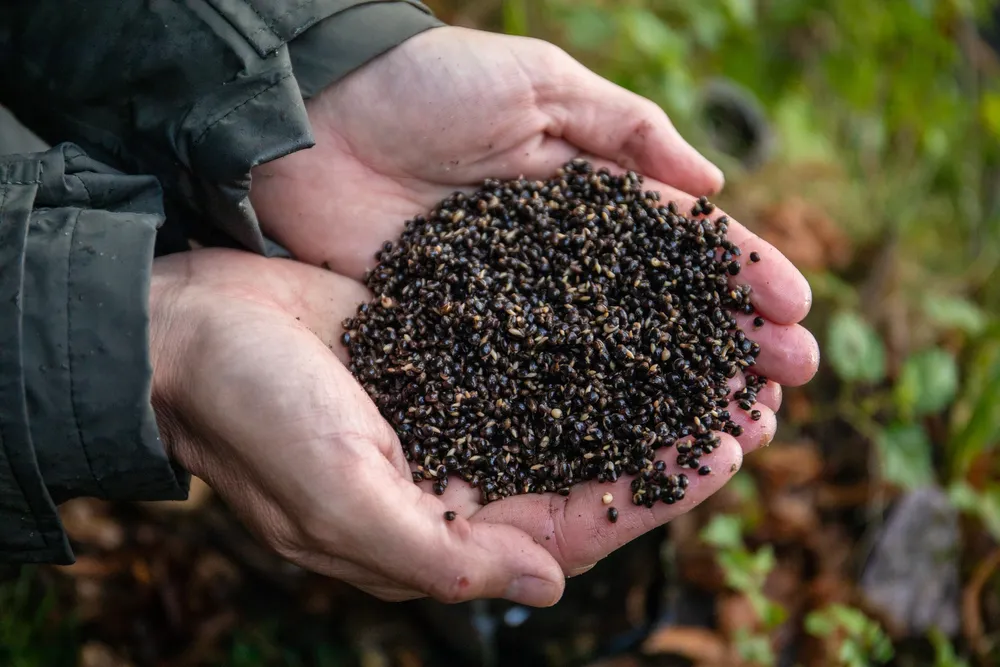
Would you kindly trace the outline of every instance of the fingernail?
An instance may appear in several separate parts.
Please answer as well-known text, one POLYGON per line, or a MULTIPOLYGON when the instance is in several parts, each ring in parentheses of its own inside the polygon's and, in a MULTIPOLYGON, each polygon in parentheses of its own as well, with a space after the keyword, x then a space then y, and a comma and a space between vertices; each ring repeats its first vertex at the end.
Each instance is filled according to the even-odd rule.
POLYGON ((588 572, 595 567, 596 563, 578 568, 571 570, 567 573, 567 577, 574 577, 579 576, 588 572))
POLYGON ((724 188, 726 179, 724 173, 720 168, 713 164, 712 163, 712 167, 715 173, 715 180, 718 185, 717 185, 713 194, 717 194, 719 192, 724 188))
POLYGON ((537 607, 546 607, 551 606, 557 602, 560 596, 560 587, 553 582, 532 576, 523 576, 514 580, 508 587, 504 596, 507 600, 528 606, 537 607))

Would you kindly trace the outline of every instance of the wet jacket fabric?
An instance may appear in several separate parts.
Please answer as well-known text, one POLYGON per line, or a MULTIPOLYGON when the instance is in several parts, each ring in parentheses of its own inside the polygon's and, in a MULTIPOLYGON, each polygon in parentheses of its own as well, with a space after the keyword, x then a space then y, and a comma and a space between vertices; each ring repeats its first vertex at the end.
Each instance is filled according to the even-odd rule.
POLYGON ((29 154, 0 155, 0 563, 74 562, 56 507, 79 495, 115 500, 164 500, 185 498, 188 477, 165 456, 150 403, 152 370, 148 350, 148 293, 153 256, 185 249, 189 237, 269 254, 276 247, 263 237, 249 200, 250 167, 314 145, 303 101, 413 35, 440 24, 421 3, 409 0, 0 0, 0 102, 52 148, 29 154))

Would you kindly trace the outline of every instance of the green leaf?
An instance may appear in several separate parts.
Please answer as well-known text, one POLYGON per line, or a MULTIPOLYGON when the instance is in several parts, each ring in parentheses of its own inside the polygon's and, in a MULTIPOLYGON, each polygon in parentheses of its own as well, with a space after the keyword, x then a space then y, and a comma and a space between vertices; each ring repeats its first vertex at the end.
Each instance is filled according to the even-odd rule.
POLYGON ((963 391, 963 396, 956 410, 960 413, 953 427, 953 435, 950 442, 951 474, 960 478, 979 454, 993 448, 1000 437, 1000 341, 988 339, 976 348, 966 368, 967 381, 963 391))
POLYGON ((788 616, 787 610, 781 605, 767 599, 767 603, 760 614, 761 619, 765 627, 771 630, 775 629, 787 620, 788 616))
POLYGON ((607 13, 592 7, 585 6, 571 9, 563 20, 569 42, 578 49, 592 49, 602 46, 614 36, 614 26, 607 13))
POLYGON ((746 663, 762 667, 770 667, 776 664, 776 660, 770 640, 766 635, 752 634, 747 628, 738 628, 734 636, 734 644, 739 657, 746 663))
POLYGON ((829 326, 826 347, 827 357, 837 374, 846 381, 859 381, 875 383, 883 379, 885 375, 885 351, 883 343, 873 328, 857 314, 846 311, 841 311, 833 316, 829 326))
POLYGON ((701 539, 707 543, 719 549, 735 549, 743 547, 742 520, 737 515, 716 515, 703 529, 700 534, 701 539))
POLYGON ((1000 93, 991 92, 983 95, 980 105, 980 111, 982 122, 985 127, 995 139, 1000 139, 1000 93))
POLYGON ((956 481, 948 489, 949 500, 955 508, 979 519, 988 533, 996 540, 1000 540, 1000 485, 993 484, 989 486, 982 492, 978 492, 965 481, 956 481))
POLYGON ((755 0, 725 0, 724 4, 734 23, 744 27, 751 27, 756 21, 757 4, 755 0))
POLYGON ((804 626, 807 633, 816 637, 828 637, 835 631, 836 625, 834 621, 828 613, 824 610, 816 610, 809 613, 805 619, 804 626))
POLYGON ((943 328, 956 329, 972 335, 978 335, 985 329, 989 321, 989 316, 975 304, 968 300, 957 296, 936 294, 925 295, 923 302, 923 310, 926 316, 934 323, 943 328))
POLYGON ((674 31, 655 14, 647 10, 641 9, 633 9, 623 13, 622 19, 625 29, 639 51, 648 56, 659 56, 674 45, 678 41, 674 31))
POLYGON ((527 0, 503 0, 502 5, 502 19, 504 32, 513 35, 525 36, 529 33, 528 18, 527 0))
POLYGON ((918 417, 940 411, 950 405, 957 393, 959 382, 959 371, 957 363, 953 355, 941 348, 934 348, 915 353, 904 364, 894 392, 897 405, 905 414, 918 417))
POLYGON ((908 489, 914 489, 933 483, 934 475, 931 459, 931 444, 923 428, 914 424, 902 425, 898 424, 889 427, 879 433, 875 440, 884 479, 908 489))
POLYGON ((935 650, 935 658, 934 667, 969 667, 969 663, 958 657, 953 646, 947 636, 939 630, 935 628, 930 631, 929 638, 935 650))

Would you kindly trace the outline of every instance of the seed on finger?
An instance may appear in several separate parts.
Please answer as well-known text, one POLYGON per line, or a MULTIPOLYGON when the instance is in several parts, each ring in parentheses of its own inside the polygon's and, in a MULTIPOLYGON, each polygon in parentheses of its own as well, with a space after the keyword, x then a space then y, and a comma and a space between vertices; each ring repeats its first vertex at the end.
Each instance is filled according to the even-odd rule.
POLYGON ((456 512, 452 511, 447 511, 445 512, 444 513, 444 519, 450 522, 455 520, 456 518, 456 512))
POLYGON ((611 523, 616 523, 618 518, 618 511, 615 507, 610 507, 607 512, 607 517, 611 523))

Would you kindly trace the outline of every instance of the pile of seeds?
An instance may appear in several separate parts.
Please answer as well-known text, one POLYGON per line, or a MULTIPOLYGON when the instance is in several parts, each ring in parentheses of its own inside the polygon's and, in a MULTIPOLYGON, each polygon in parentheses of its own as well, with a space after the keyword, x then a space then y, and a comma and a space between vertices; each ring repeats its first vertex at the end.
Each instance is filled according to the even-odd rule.
MULTIPOLYGON (((414 481, 430 480, 440 495, 455 476, 480 489, 484 503, 520 493, 569 492, 571 485, 585 480, 612 481, 631 475, 632 503, 648 506, 682 500, 689 481, 685 474, 668 474, 656 450, 674 447, 679 466, 710 475, 700 459, 720 444, 716 432, 742 433, 730 416, 728 379, 755 363, 760 348, 737 327, 733 312, 752 313, 748 287, 731 288, 728 280, 740 272, 741 250, 726 239, 727 218, 708 219, 714 207, 702 198, 687 215, 642 188, 642 179, 632 172, 619 176, 574 160, 547 182, 487 180, 476 194, 453 194, 428 215, 409 221, 398 243, 385 243, 365 281, 375 297, 346 322, 343 340, 351 354, 351 369, 398 434, 407 458, 415 463, 414 481)), ((732 398, 749 411, 764 380, 748 376, 748 386, 732 398)))

